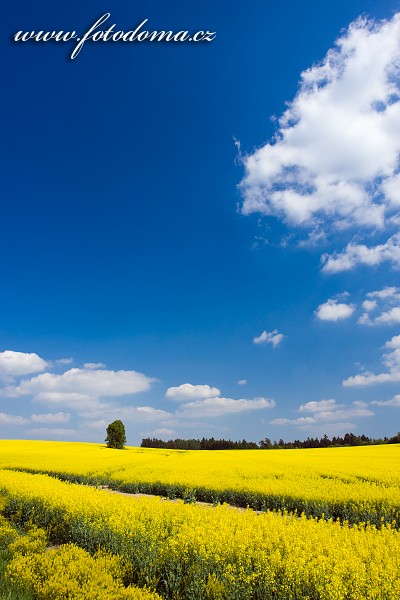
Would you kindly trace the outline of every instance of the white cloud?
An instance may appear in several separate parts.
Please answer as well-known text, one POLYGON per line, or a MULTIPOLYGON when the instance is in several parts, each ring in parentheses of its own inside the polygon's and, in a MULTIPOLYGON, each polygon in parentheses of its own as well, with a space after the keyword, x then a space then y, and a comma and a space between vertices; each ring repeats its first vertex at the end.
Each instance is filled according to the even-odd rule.
POLYGON ((32 414, 31 416, 31 420, 36 423, 64 423, 70 421, 70 414, 62 412, 54 413, 32 414))
POLYGON ((377 290, 372 292, 367 293, 367 298, 372 298, 387 299, 392 298, 396 299, 400 299, 400 289, 397 287, 393 287, 387 286, 381 290, 377 290))
POLYGON ((293 425, 291 424, 300 425, 312 425, 316 423, 316 419, 312 417, 301 417, 296 419, 282 418, 277 418, 268 422, 269 424, 278 425, 293 425))
POLYGON ((349 318, 353 313, 355 308, 352 304, 338 303, 336 300, 330 299, 325 303, 320 305, 315 312, 316 318, 320 320, 333 321, 337 321, 343 319, 349 318))
POLYGON ((374 414, 364 402, 356 401, 350 406, 339 404, 333 407, 329 410, 318 410, 313 416, 319 421, 325 421, 330 422, 357 417, 364 417, 373 416, 374 414))
POLYGON ((12 385, 2 389, 1 394, 10 397, 18 397, 26 395, 33 395, 34 399, 47 404, 60 404, 78 409, 82 409, 97 405, 100 398, 111 397, 117 397, 147 391, 154 379, 134 371, 91 370, 74 368, 60 374, 45 373, 23 381, 18 385, 12 385))
POLYGON ((364 373, 352 376, 343 381, 343 387, 360 387, 367 386, 373 384, 383 383, 396 382, 400 381, 400 372, 396 370, 392 372, 381 373, 377 375, 368 371, 364 373))
POLYGON ((209 417, 215 417, 230 414, 235 414, 250 411, 264 409, 269 409, 275 407, 275 401, 267 398, 260 397, 252 399, 240 399, 236 400, 231 398, 217 397, 185 403, 181 408, 180 412, 182 416, 209 417))
POLYGON ((25 418, 21 416, 10 415, 5 413, 0 412, 0 424, 5 425, 24 425, 30 422, 25 418))
POLYGON ((180 401, 192 400, 212 397, 219 396, 221 392, 218 388, 207 385, 193 385, 189 383, 185 383, 177 387, 169 387, 166 393, 166 397, 173 400, 180 401))
POLYGON ((265 329, 258 337, 253 337, 253 344, 265 344, 270 343, 274 347, 278 346, 282 342, 285 337, 284 335, 280 333, 276 329, 268 333, 265 329))
POLYGON ((393 324, 400 323, 400 306, 397 306, 385 311, 375 319, 375 323, 380 324, 393 324))
POLYGON ((350 270, 360 265, 372 266, 376 266, 386 261, 390 261, 393 265, 398 266, 400 262, 400 234, 395 234, 384 243, 380 245, 369 247, 363 244, 359 244, 351 242, 346 246, 345 250, 340 253, 334 253, 333 255, 325 254, 322 257, 323 266, 322 271, 331 274, 350 270))
POLYGON ((245 176, 241 184, 243 199, 242 213, 247 214, 256 212, 280 217, 291 225, 311 227, 318 230, 334 228, 338 230, 352 227, 383 228, 386 217, 392 218, 399 205, 398 174, 400 147, 400 97, 398 83, 400 52, 400 15, 396 14, 391 20, 380 23, 369 22, 364 19, 358 19, 336 43, 336 48, 329 51, 322 63, 303 72, 300 90, 279 121, 280 128, 275 139, 244 159, 245 176))
POLYGON ((313 248, 320 245, 321 243, 325 242, 327 238, 326 233, 322 231, 315 230, 308 233, 307 238, 298 242, 298 246, 301 248, 313 248))
POLYGON ((35 353, 26 353, 7 350, 0 353, 0 378, 7 380, 12 380, 14 377, 27 375, 43 371, 49 367, 49 363, 40 357, 35 353))
POLYGON ((245 385, 247 384, 247 380, 245 379, 241 379, 237 381, 238 385, 245 385))
POLYGON ((358 320, 358 323, 362 325, 390 325, 400 323, 400 290, 396 287, 387 287, 381 290, 370 292, 366 295, 367 298, 362 305, 365 311, 358 320), (370 314, 379 309, 379 314, 370 314))
POLYGON ((385 196, 390 203, 396 208, 396 207, 400 206, 400 173, 399 173, 391 178, 383 182, 382 186, 385 196))
POLYGON ((176 433, 174 430, 167 428, 159 428, 145 434, 148 436, 163 436, 161 437, 176 435, 176 433))
POLYGON ((382 406, 386 406, 400 408, 400 395, 395 395, 392 399, 385 401, 372 401, 371 404, 373 405, 382 406))
POLYGON ((400 335, 396 335, 398 336, 393 336, 387 343, 386 341, 385 347, 391 349, 395 349, 400 348, 400 335))
POLYGON ((365 311, 369 312, 373 310, 377 307, 377 301, 375 300, 366 300, 362 303, 362 307, 363 307, 365 311))
MULTIPOLYGON (((168 425, 175 425, 187 419, 214 417, 221 416, 227 414, 234 414, 256 410, 273 408, 275 405, 275 401, 264 397, 259 397, 252 399, 236 399, 221 397, 221 393, 218 388, 202 385, 183 384, 181 386, 168 389, 166 396, 176 400, 184 401, 180 407, 173 415, 169 415, 173 421, 169 420, 168 425)), ((243 385, 248 382, 245 380, 240 380, 239 384, 243 385)))
POLYGON ((67 357, 69 358, 63 358, 52 361, 55 363, 53 364, 65 365, 72 364, 74 361, 75 360, 71 357, 67 357))
POLYGON ((329 400, 314 401, 310 401, 304 404, 300 405, 299 412, 312 412, 312 413, 335 409, 337 408, 337 404, 335 399, 327 399, 329 400))
POLYGON ((342 422, 347 419, 373 416, 374 412, 370 409, 366 403, 359 401, 355 401, 350 405, 338 404, 335 399, 324 400, 318 401, 311 401, 301 405, 298 410, 303 413, 311 413, 311 416, 302 416, 294 419, 284 418, 280 418, 270 421, 270 424, 277 425, 293 425, 302 428, 312 427, 316 425, 323 425, 324 429, 328 425, 333 425, 342 422))
POLYGON ((139 406, 137 407, 121 407, 117 412, 126 418, 130 417, 136 419, 137 416, 141 416, 143 420, 157 420, 161 418, 166 418, 171 416, 170 412, 159 409, 156 409, 150 406, 139 406))
POLYGON ((363 313, 359 318, 357 322, 361 325, 372 325, 373 323, 373 321, 371 319, 369 314, 367 313, 363 313))
MULTIPOLYGON (((45 373, 24 379, 17 383, 9 379, 6 386, 0 388, 0 395, 15 398, 31 396, 33 401, 52 407, 53 412, 33 413, 29 419, 0 413, 0 423, 19 424, 35 424, 54 425, 68 423, 72 417, 65 409, 69 409, 80 418, 82 425, 79 429, 43 427, 29 429, 27 433, 41 437, 52 438, 82 435, 83 429, 93 430, 104 429, 107 423, 117 418, 130 422, 159 422, 171 418, 171 413, 149 406, 123 406, 119 401, 121 397, 147 391, 156 380, 136 371, 118 371, 106 370, 102 363, 85 363, 84 368, 72 368, 61 374, 45 373)), ((36 355, 28 355, 28 367, 21 367, 20 353, 11 353, 12 369, 8 367, 8 372, 26 371, 45 366, 36 355)), ((58 364, 68 364, 70 361, 65 360, 58 364)), ((218 390, 207 386, 208 391, 218 390)), ((44 364, 50 366, 54 362, 44 364)))
POLYGON ((400 335, 394 337, 385 344, 385 348, 387 348, 391 351, 384 354, 382 360, 383 364, 387 367, 387 371, 377 374, 372 373, 368 371, 354 376, 352 376, 343 381, 343 386, 347 387, 366 386, 379 383, 396 382, 400 381, 400 335))

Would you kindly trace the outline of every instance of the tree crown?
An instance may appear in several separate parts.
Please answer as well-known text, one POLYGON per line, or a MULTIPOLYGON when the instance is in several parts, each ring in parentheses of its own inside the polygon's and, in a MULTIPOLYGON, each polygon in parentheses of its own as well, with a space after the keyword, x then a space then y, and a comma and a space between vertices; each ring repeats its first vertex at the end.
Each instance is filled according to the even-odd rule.
POLYGON ((126 441, 125 427, 121 420, 116 420, 109 424, 106 430, 107 436, 105 440, 108 448, 123 449, 126 441))

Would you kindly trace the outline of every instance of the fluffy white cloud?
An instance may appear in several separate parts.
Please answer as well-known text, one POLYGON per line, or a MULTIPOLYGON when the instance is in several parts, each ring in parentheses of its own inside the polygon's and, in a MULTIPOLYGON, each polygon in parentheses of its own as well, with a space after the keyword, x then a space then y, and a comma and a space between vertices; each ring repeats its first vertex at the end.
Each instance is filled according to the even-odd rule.
POLYGON ((362 305, 365 311, 358 320, 358 323, 362 325, 388 325, 400 323, 400 290, 396 287, 387 287, 381 290, 370 292, 366 295, 367 298, 362 305), (374 313, 378 308, 379 314, 374 313))
POLYGON ((62 412, 54 413, 31 414, 31 421, 37 423, 64 423, 70 421, 70 414, 62 412))
POLYGON ((382 360, 383 364, 387 367, 387 371, 379 374, 375 374, 368 371, 348 378, 343 381, 343 386, 347 387, 366 386, 373 384, 400 381, 400 335, 395 336, 385 344, 385 347, 391 351, 384 354, 382 360))
POLYGON ((320 320, 331 321, 337 321, 343 319, 349 318, 353 314, 355 307, 350 304, 340 303, 335 300, 330 299, 325 303, 320 305, 315 312, 316 318, 320 320))
POLYGON ((280 418, 270 421, 270 424, 277 425, 294 425, 303 428, 310 426, 332 424, 342 422, 347 419, 373 416, 374 412, 370 409, 366 403, 359 401, 354 402, 350 405, 338 404, 335 399, 324 400, 318 401, 311 401, 299 406, 299 412, 311 413, 311 416, 302 416, 294 419, 284 418, 280 418))
POLYGON ((40 372, 49 367, 49 363, 40 357, 35 353, 26 353, 7 350, 0 353, 0 377, 3 379, 12 379, 17 376, 22 376, 40 372))
POLYGON ((396 299, 400 299, 400 289, 396 287, 391 287, 387 286, 381 290, 377 290, 372 292, 367 293, 367 298, 389 299, 393 298, 396 299))
POLYGON ((398 267, 400 260, 400 234, 395 234, 384 243, 379 245, 369 247, 363 244, 358 244, 351 241, 342 252, 331 255, 325 253, 322 257, 323 266, 322 271, 331 274, 350 270, 360 265, 375 266, 387 261, 398 267))
MULTIPOLYGON (((120 403, 121 397, 148 390, 153 382, 157 380, 135 371, 118 371, 106 370, 102 363, 85 363, 84 368, 72 368, 61 374, 47 372, 18 381, 9 378, 4 387, 0 388, 0 395, 15 398, 30 396, 34 402, 42 403, 52 408, 53 412, 34 413, 28 418, 0 413, 0 423, 17 425, 42 424, 46 426, 28 429, 28 434, 46 438, 71 437, 81 436, 84 429, 92 430, 104 429, 107 423, 118 418, 128 422, 161 422, 171 418, 171 413, 149 406, 125 406, 120 403), (64 428, 47 426, 67 423, 78 414, 81 424, 80 429, 64 428), (71 414, 65 410, 71 409, 71 414)), ((8 365, 8 373, 21 374, 48 367, 57 362, 47 363, 35 355, 23 355, 9 351, 12 368, 8 365)), ((69 359, 61 360, 57 364, 69 364, 69 359)))
POLYGON ((212 397, 219 396, 221 392, 218 388, 207 385, 193 385, 189 383, 186 383, 176 387, 169 387, 166 393, 166 397, 173 400, 180 401, 192 400, 212 397))
POLYGON ((398 336, 393 336, 387 343, 386 341, 385 347, 391 349, 395 349, 400 348, 400 335, 396 335, 398 336))
POLYGON ((397 306, 385 311, 377 317, 376 318, 374 322, 378 324, 395 324, 400 323, 400 306, 397 306))
POLYGON ((364 373, 352 376, 343 381, 343 387, 364 387, 373 384, 381 383, 396 382, 400 381, 400 371, 397 370, 389 372, 377 374, 377 375, 368 371, 364 373))
POLYGON ((392 399, 385 401, 374 401, 370 403, 373 405, 382 406, 386 406, 400 408, 400 395, 395 395, 392 399))
MULTIPOLYGON (((176 421, 169 421, 168 425, 180 423, 186 419, 214 417, 256 410, 273 408, 275 405, 275 401, 264 397, 259 397, 252 399, 236 399, 221 397, 221 393, 218 388, 202 385, 184 384, 178 387, 168 388, 166 396, 176 400, 182 401, 180 408, 171 416, 176 421)), ((245 380, 240 380, 241 385, 248 382, 245 380)))
POLYGON ((182 416, 209 417, 214 417, 263 409, 269 409, 275 407, 275 401, 267 398, 260 397, 252 399, 240 399, 236 400, 231 398, 217 397, 185 403, 180 410, 182 416))
POLYGON ((313 413, 318 412, 322 412, 328 410, 336 409, 338 405, 337 404, 335 399, 327 399, 329 400, 314 401, 310 401, 304 404, 300 405, 299 412, 311 412, 313 413))
POLYGON ((278 346, 283 340, 285 336, 279 332, 275 329, 274 331, 268 332, 264 330, 258 337, 253 337, 253 344, 266 344, 270 343, 274 347, 278 346))
POLYGON ((380 23, 369 22, 364 19, 358 19, 336 43, 336 48, 329 51, 322 63, 302 73, 300 90, 279 121, 279 130, 274 140, 244 159, 245 176, 241 184, 244 215, 256 212, 281 218, 291 225, 311 227, 320 231, 324 228, 341 230, 352 227, 383 228, 386 218, 397 217, 399 208, 398 173, 400 149, 400 95, 399 91, 400 29, 400 13, 390 20, 380 23))
POLYGON ((7 425, 24 425, 30 422, 25 418, 21 416, 10 415, 5 413, 0 412, 0 424, 7 425))
POLYGON ((138 416, 142 418, 142 420, 158 420, 161 418, 166 418, 172 416, 169 412, 149 406, 140 406, 136 407, 122 407, 116 412, 125 418, 130 418, 136 420, 138 416))
POLYGON ((362 306, 365 311, 369 312, 373 310, 377 307, 377 301, 375 300, 365 300, 362 304, 362 306))
POLYGON ((96 405, 99 398, 124 396, 148 390, 151 384, 156 380, 134 371, 120 371, 81 369, 74 368, 60 374, 45 373, 23 381, 18 385, 8 386, 2 390, 2 394, 11 397, 18 397, 26 395, 33 395, 34 399, 49 404, 60 404, 82 409, 91 405, 96 405))

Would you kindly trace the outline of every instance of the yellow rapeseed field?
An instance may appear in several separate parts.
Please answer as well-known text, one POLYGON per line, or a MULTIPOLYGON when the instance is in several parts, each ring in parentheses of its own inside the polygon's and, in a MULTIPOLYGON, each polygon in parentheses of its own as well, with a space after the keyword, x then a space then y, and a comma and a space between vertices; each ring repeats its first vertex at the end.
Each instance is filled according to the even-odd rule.
POLYGON ((374 524, 400 522, 400 445, 392 445, 301 450, 191 451, 147 449, 129 447, 123 451, 110 449, 97 444, 27 441, 0 441, 0 468, 12 468, 52 474, 71 481, 107 485, 128 492, 144 492, 183 498, 187 500, 217 501, 261 509, 284 509, 314 516, 346 520, 355 523, 368 521, 374 524))
POLYGON ((38 599, 81 598, 129 598, 187 600, 396 600, 400 597, 400 533, 398 529, 400 506, 399 445, 279 451, 189 451, 130 448, 120 451, 96 444, 20 441, 0 441, 0 510, 8 521, 0 520, 0 555, 5 546, 9 556, 5 577, 10 584, 32 592, 38 599), (134 492, 149 492, 184 498, 176 502, 108 493, 92 484, 134 492), (217 501, 264 509, 263 513, 235 510, 217 501), (43 539, 49 544, 61 544, 59 548, 44 552, 43 539), (196 499, 212 501, 215 507, 195 504, 196 499))
MULTIPOLYGON (((295 600, 363 600, 367 599, 396 600, 400 597, 400 533, 389 526, 350 526, 336 522, 269 512, 259 515, 251 510, 239 512, 222 505, 214 507, 162 501, 158 498, 134 498, 112 494, 81 485, 62 482, 45 475, 34 475, 3 470, 0 474, 0 494, 4 500, 3 512, 12 521, 20 525, 33 522, 44 528, 53 541, 65 543, 72 542, 93 555, 99 551, 115 554, 130 565, 130 583, 148 587, 167 599, 181 600, 295 600)), ((23 579, 26 569, 36 571, 41 562, 21 559, 11 566, 11 572, 23 579)), ((47 557, 41 572, 46 571, 47 557)))
POLYGON ((31 598, 49 600, 161 600, 160 596, 147 590, 130 585, 124 587, 123 580, 127 575, 128 563, 118 556, 101 550, 93 556, 74 544, 64 544, 58 547, 48 548, 48 538, 45 530, 30 524, 25 531, 19 531, 0 515, 0 560, 7 563, 3 577, 9 585, 7 595, 2 595, 1 598, 31 598))

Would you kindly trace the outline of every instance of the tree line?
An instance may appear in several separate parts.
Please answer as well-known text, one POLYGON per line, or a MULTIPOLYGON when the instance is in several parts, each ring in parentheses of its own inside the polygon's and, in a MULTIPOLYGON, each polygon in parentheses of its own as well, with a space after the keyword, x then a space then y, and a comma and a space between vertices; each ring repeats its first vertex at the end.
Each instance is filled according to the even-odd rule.
POLYGON ((142 438, 141 447, 150 448, 178 449, 191 450, 261 449, 286 449, 309 448, 321 448, 347 446, 357 446, 370 445, 391 444, 400 443, 400 431, 396 436, 380 438, 372 438, 365 435, 356 435, 352 433, 347 433, 342 437, 338 436, 334 436, 330 439, 326 434, 320 438, 316 437, 309 437, 305 440, 295 440, 291 442, 285 442, 282 438, 278 441, 273 442, 267 437, 258 443, 253 442, 249 442, 244 439, 241 441, 234 441, 222 439, 207 438, 197 439, 178 439, 165 441, 157 438, 142 438))
POLYGON ((140 447, 153 448, 179 449, 192 450, 213 450, 236 449, 257 449, 260 447, 254 442, 247 442, 246 440, 238 441, 234 441, 222 439, 206 438, 203 437, 201 440, 197 439, 178 439, 166 441, 155 438, 143 438, 140 447))

